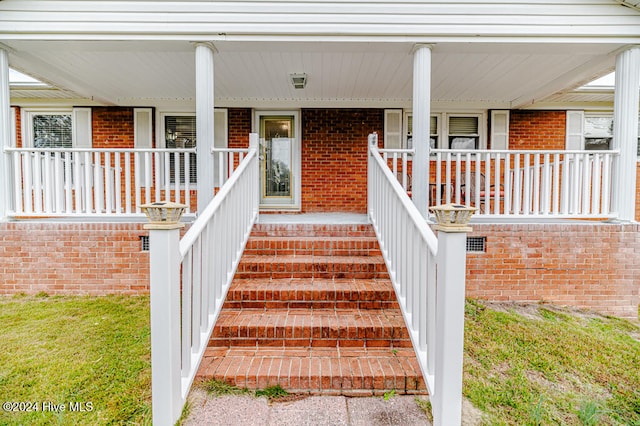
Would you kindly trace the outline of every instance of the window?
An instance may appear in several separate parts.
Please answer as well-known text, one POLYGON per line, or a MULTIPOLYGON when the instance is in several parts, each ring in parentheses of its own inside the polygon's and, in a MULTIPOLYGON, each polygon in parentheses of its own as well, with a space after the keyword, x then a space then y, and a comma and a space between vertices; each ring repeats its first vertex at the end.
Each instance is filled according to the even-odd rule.
POLYGON ((38 148, 58 148, 91 147, 92 143, 91 122, 91 108, 76 108, 67 110, 45 110, 23 109, 23 146, 38 148))
MULTIPOLYGON (((483 133, 484 129, 482 113, 461 114, 435 113, 430 116, 429 127, 430 125, 429 135, 430 145, 431 149, 482 149, 487 145, 483 133)), ((412 113, 408 112, 404 114, 404 145, 408 148, 413 148, 413 118, 412 113)))
POLYGON ((611 148, 613 137, 613 116, 605 115, 585 115, 584 128, 584 150, 607 150, 611 148))
POLYGON ((479 117, 477 116, 464 116, 450 115, 448 118, 448 140, 449 148, 454 149, 478 149, 480 144, 479 117))
MULTIPOLYGON (((613 137, 613 116, 609 114, 585 114, 584 119, 584 150, 607 150, 612 149, 613 137)), ((640 117, 639 120, 637 156, 640 157, 640 117)))
MULTIPOLYGON (((439 142, 439 116, 433 114, 430 118, 430 148, 435 150, 438 146, 439 142)), ((406 133, 406 148, 413 149, 412 136, 413 119, 412 114, 407 114, 406 117, 407 126, 406 133)))
MULTIPOLYGON (((166 148, 196 148, 196 117, 193 115, 177 115, 163 115, 163 122, 165 142, 166 148)), ((189 183, 194 184, 197 180, 197 161, 195 153, 189 153, 189 183)), ((180 173, 179 177, 180 183, 185 183, 185 155, 181 154, 179 160, 179 169, 180 173)), ((170 182, 175 183, 176 172, 175 156, 170 156, 170 182)))

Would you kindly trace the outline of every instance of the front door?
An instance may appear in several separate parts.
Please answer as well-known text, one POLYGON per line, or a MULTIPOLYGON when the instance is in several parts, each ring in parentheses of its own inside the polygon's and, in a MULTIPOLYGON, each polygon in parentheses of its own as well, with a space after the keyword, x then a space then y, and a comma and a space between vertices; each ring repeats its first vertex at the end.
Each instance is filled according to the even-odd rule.
POLYGON ((297 136, 298 114, 294 112, 259 112, 257 116, 259 123, 260 149, 260 177, 261 195, 260 202, 262 208, 273 209, 299 209, 300 144, 297 136))

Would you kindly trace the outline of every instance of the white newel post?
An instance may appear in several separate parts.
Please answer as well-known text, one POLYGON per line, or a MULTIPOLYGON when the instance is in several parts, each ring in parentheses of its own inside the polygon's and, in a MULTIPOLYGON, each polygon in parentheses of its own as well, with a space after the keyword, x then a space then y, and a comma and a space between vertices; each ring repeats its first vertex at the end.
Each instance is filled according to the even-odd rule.
POLYGON ((186 206, 173 203, 161 202, 141 206, 151 221, 143 227, 149 230, 150 258, 150 309, 152 388, 152 419, 154 425, 174 425, 180 416, 183 405, 181 375, 181 332, 180 309, 180 267, 181 261, 179 248, 180 230, 185 225, 179 222, 180 217, 186 206), (172 209, 176 214, 166 213, 172 209))
POLYGON ((197 43, 195 50, 196 80, 196 108, 197 170, 197 209, 200 214, 214 197, 214 157, 211 150, 214 146, 214 60, 215 47, 212 43, 197 43))
POLYGON ((461 425, 464 331, 466 264, 466 245, 467 233, 472 229, 466 225, 476 208, 449 204, 430 209, 435 213, 438 233, 436 308, 436 328, 434 394, 432 398, 432 410, 435 426, 457 426, 461 425))
POLYGON ((9 159, 4 149, 11 146, 11 128, 12 124, 11 120, 10 103, 9 76, 9 60, 7 51, 0 48, 0 149, 0 221, 4 220, 7 216, 7 212, 10 207, 11 187, 11 181, 12 179, 9 159))
POLYGON ((430 146, 429 142, 430 130, 431 74, 431 45, 416 45, 414 49, 413 68, 413 120, 412 139, 415 152, 412 166, 413 180, 412 185, 413 201, 420 213, 426 218, 428 214, 429 194, 429 158, 430 146))
POLYGON ((640 81, 640 45, 618 53, 616 60, 616 70, 614 104, 614 110, 613 149, 620 149, 620 154, 617 166, 614 170, 613 209, 618 212, 618 218, 622 220, 631 221, 635 220, 636 187, 638 121, 640 81))

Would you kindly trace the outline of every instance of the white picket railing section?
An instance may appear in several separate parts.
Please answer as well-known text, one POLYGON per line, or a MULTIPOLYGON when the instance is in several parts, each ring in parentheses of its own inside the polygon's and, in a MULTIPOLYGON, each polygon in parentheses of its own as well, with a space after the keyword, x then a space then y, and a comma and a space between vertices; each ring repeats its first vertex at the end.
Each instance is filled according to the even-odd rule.
POLYGON ((207 345, 209 337, 217 319, 253 225, 258 218, 259 198, 259 172, 257 152, 257 135, 252 135, 253 146, 249 149, 237 168, 179 242, 179 248, 172 248, 171 244, 154 246, 154 236, 160 241, 165 230, 150 230, 152 280, 155 267, 162 269, 155 276, 159 282, 151 282, 153 420, 154 424, 174 424, 179 416, 207 345), (168 260, 158 253, 158 262, 166 262, 170 265, 154 264, 154 251, 170 251, 177 250, 174 258, 168 260), (162 326, 169 316, 168 329, 162 326), (163 288, 172 288, 170 292, 163 293, 163 288))
MULTIPOLYGON (((547 151, 519 150, 438 150, 432 150, 429 205, 452 203, 478 207, 477 216, 556 218, 613 218, 618 215, 612 208, 613 181, 612 176, 619 155, 619 151, 567 151, 551 150, 547 151)), ((412 188, 411 176, 413 151, 384 149, 380 151, 404 189, 410 193, 412 188)))
MULTIPOLYGON (((10 198, 11 216, 58 216, 129 215, 142 214, 139 205, 162 200, 186 204, 188 209, 194 204, 197 188, 196 149, 63 149, 7 148, 13 173, 12 193, 10 198)), ((249 149, 214 149, 212 153, 216 167, 215 186, 220 188, 242 161, 249 149)))
MULTIPOLYGON (((377 236, 390 276, 420 367, 431 397, 435 425, 460 424, 462 393, 462 370, 464 323, 464 302, 466 250, 466 234, 441 232, 437 238, 406 192, 406 180, 398 177, 397 168, 390 169, 387 161, 377 146, 377 135, 373 134, 369 136, 368 183, 368 214, 377 236)), ((403 165, 402 170, 406 172, 407 152, 402 152, 403 165)))

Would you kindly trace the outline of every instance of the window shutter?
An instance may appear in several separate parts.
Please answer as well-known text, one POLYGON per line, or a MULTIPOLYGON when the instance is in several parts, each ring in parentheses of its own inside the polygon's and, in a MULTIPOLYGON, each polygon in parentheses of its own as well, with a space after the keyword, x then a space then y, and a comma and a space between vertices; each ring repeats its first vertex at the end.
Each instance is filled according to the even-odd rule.
POLYGON ((386 149, 398 149, 402 148, 402 109, 386 109, 384 112, 384 145, 386 149))
POLYGON ((584 111, 574 111, 568 110, 566 113, 566 150, 582 150, 584 143, 584 111))
MULTIPOLYGON (((138 149, 148 149, 152 148, 152 108, 134 108, 134 147, 138 149)), ((136 174, 138 180, 138 185, 145 186, 147 181, 151 182, 151 170, 145 170, 146 166, 142 156, 139 166, 140 172, 136 174), (150 175, 146 178, 148 173, 150 175)))
POLYGON ((92 117, 91 108, 73 108, 72 115, 72 143, 75 148, 92 148, 92 117))
POLYGON ((227 109, 214 109, 214 146, 217 148, 228 148, 228 116, 227 109))
POLYGON ((504 150, 508 149, 509 135, 509 110, 493 110, 491 113, 491 149, 500 150, 504 150))
POLYGON ((152 108, 134 108, 134 144, 135 148, 152 148, 152 108))

